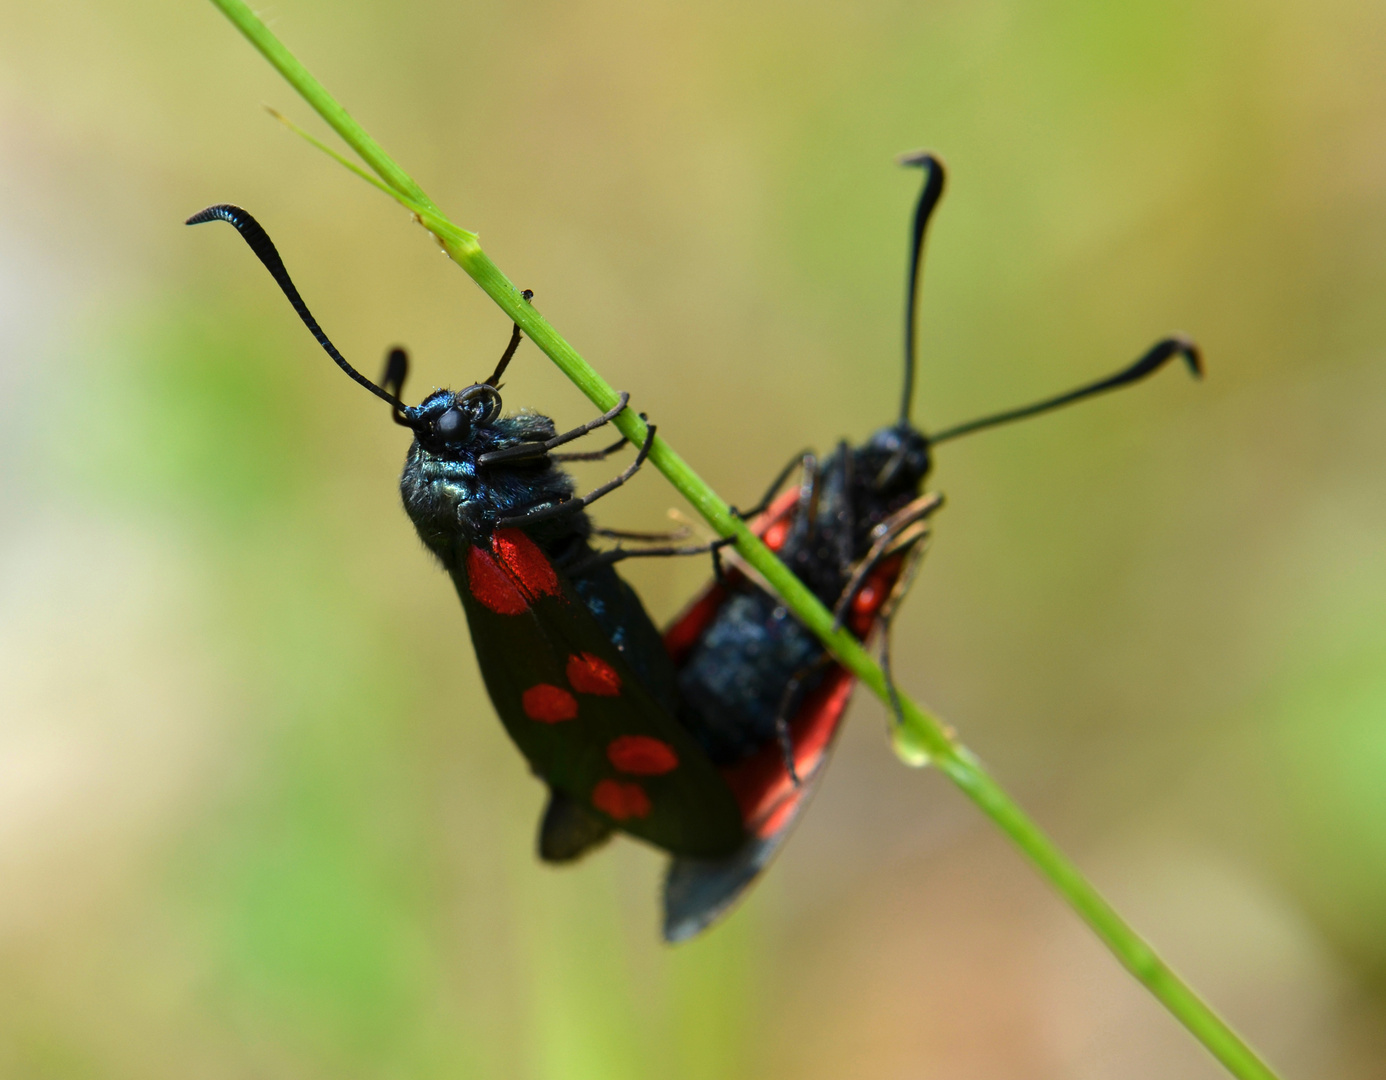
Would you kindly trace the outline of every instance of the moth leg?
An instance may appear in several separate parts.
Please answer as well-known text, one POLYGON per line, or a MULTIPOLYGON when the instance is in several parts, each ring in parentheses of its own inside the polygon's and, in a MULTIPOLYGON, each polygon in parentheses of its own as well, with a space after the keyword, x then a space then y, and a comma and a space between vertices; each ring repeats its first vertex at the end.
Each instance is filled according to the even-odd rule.
POLYGON ((801 780, 796 770, 790 720, 802 700, 805 684, 835 662, 830 654, 824 653, 797 671, 790 679, 781 698, 775 720, 775 731, 786 770, 794 786, 801 787, 801 780))
MULTIPOLYGON (((759 506, 743 514, 731 507, 731 512, 743 519, 763 512, 773 499, 776 492, 796 466, 802 468, 799 498, 793 533, 784 546, 803 548, 810 537, 816 524, 816 516, 821 486, 821 476, 818 466, 818 459, 812 452, 806 451, 784 468, 759 506)), ((725 585, 727 580, 719 549, 724 545, 712 547, 712 554, 714 577, 719 585, 725 585)), ((729 545, 733 538, 724 538, 729 545)))
MULTIPOLYGON (((490 452, 479 456, 476 463, 483 466, 527 461, 546 456, 548 452, 558 446, 583 436, 611 422, 627 407, 630 396, 628 392, 621 391, 616 406, 585 424, 543 441, 528 441, 500 450, 490 452)), ((612 452, 626 441, 625 440, 613 447, 612 452)))
MULTIPOLYGON (((755 506, 743 511, 734 506, 728 508, 732 515, 743 520, 755 517, 765 512, 796 467, 803 470, 804 478, 801 482, 801 506, 806 500, 805 491, 810 492, 809 499, 816 499, 817 459, 811 450, 806 449, 798 454, 787 463, 776 476, 762 498, 755 506)), ((711 547, 714 578, 720 584, 726 584, 725 569, 720 556, 722 544, 711 547)))
MULTIPOLYGON (((629 439, 623 435, 619 440, 598 451, 550 454, 551 460, 562 462, 581 461, 597 461, 604 460, 612 454, 629 444, 629 439)), ((639 415, 642 421, 648 422, 648 415, 642 411, 639 415)), ((566 439, 573 433, 569 432, 558 438, 566 439)))
POLYGON ((759 502, 749 509, 741 510, 736 507, 730 507, 732 514, 743 519, 755 517, 766 510, 793 471, 815 456, 807 449, 795 455, 779 472, 759 502))
POLYGON ((581 437, 611 422, 627 407, 630 396, 628 392, 622 391, 618 395, 618 403, 611 409, 594 419, 569 431, 553 437, 545 442, 546 449, 552 449, 558 446, 581 437))
POLYGON ((608 538, 650 543, 661 542, 669 542, 685 539, 690 535, 692 530, 689 526, 685 525, 677 529, 664 532, 644 532, 619 530, 604 528, 593 528, 592 534, 608 538))
MULTIPOLYGON (((522 331, 518 323, 513 323, 512 335, 493 373, 486 381, 486 385, 499 389, 500 385, 499 381, 517 350, 522 339, 522 331)), ((534 295, 533 290, 525 289, 520 293, 525 302, 531 301, 534 295)))
POLYGON ((704 544, 634 549, 617 547, 607 551, 597 552, 574 567, 569 572, 576 575, 599 566, 610 565, 631 558, 660 557, 675 557, 702 554, 712 551, 715 559, 717 551, 735 542, 733 537, 722 537, 704 544))
POLYGON ((616 477, 580 498, 543 505, 532 509, 524 514, 498 519, 497 524, 502 527, 520 526, 579 512, 597 500, 620 487, 632 477, 644 463, 652 446, 656 431, 655 425, 647 425, 646 438, 635 460, 616 477))
POLYGON ((550 454, 551 460, 563 462, 582 461, 600 461, 626 446, 630 440, 623 436, 621 438, 607 447, 597 451, 550 454))
POLYGON ((879 653, 879 662, 885 680, 893 722, 898 728, 904 725, 903 710, 898 690, 893 677, 890 654, 890 630, 894 611, 882 616, 880 620, 881 643, 879 653))
POLYGON ((894 617, 898 609, 898 605, 924 555, 925 548, 924 544, 915 544, 909 554, 893 591, 882 605, 876 616, 876 624, 880 637, 879 661, 885 681, 893 721, 898 728, 904 724, 903 710, 899 693, 894 680, 890 652, 890 634, 894 617))
POLYGON ((840 629, 854 600, 866 582, 870 574, 882 560, 907 544, 911 544, 928 534, 927 518, 943 504, 942 495, 931 493, 922 496, 903 507, 874 530, 876 538, 871 549, 856 567, 847 585, 834 608, 833 631, 840 629))
MULTIPOLYGON (((598 554, 575 567, 574 573, 636 557, 671 557, 712 552, 714 573, 719 582, 726 578, 719 554, 721 550, 735 542, 733 537, 723 537, 705 544, 632 550, 620 548, 598 554)), ((498 520, 501 527, 547 519, 584 508, 599 498, 625 483, 642 465, 652 443, 655 427, 649 425, 645 442, 635 461, 617 477, 580 499, 538 507, 526 514, 498 520)), ((810 451, 804 451, 796 456, 782 469, 758 504, 744 512, 730 506, 731 513, 744 519, 763 513, 794 469, 801 466, 813 475, 805 482, 809 497, 816 499, 816 459, 810 451)), ((554 445, 555 439, 546 444, 524 444, 485 455, 478 459, 478 464, 492 464, 500 460, 523 460, 525 455, 511 453, 529 446, 554 445)), ((553 455, 557 460, 599 460, 625 445, 625 438, 603 450, 589 454, 553 455)), ((613 418, 621 410, 619 405, 613 413, 556 438, 561 441, 569 441, 613 418)), ((631 539, 662 539, 676 534, 622 534, 617 530, 593 530, 599 535, 631 539)))

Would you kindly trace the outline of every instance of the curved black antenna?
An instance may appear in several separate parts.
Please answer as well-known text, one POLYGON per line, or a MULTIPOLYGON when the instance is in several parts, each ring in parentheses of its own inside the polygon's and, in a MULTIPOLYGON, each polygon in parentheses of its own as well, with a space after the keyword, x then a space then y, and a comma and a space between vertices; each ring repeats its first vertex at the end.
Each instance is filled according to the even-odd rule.
MULTIPOLYGON (((384 390, 398 398, 402 396, 403 386, 408 376, 409 362, 407 351, 403 347, 395 346, 387 355, 385 367, 380 384, 384 390)), ((409 427, 414 427, 398 408, 392 408, 392 417, 397 424, 409 427)))
POLYGON ((1200 352, 1194 342, 1182 337, 1169 337, 1158 342, 1133 364, 1109 377, 1041 402, 960 424, 929 437, 929 442, 934 445, 978 430, 1003 424, 1052 410, 1098 394, 1136 382, 1153 373, 1175 356, 1182 356, 1194 377, 1202 378, 1203 370, 1200 352))
POLYGON ((922 151, 901 156, 898 160, 901 165, 921 167, 926 170, 925 182, 914 213, 905 319, 905 376, 900 418, 902 424, 908 424, 910 420, 916 365, 917 314, 919 284, 924 238, 929 220, 943 192, 945 181, 945 171, 940 159, 928 152, 922 151))
POLYGON ((191 225, 217 220, 226 221, 235 227, 278 284, 301 319, 322 347, 344 372, 361 385, 390 404, 398 413, 407 408, 399 398, 367 379, 351 366, 330 341, 312 315, 292 282, 274 245, 263 228, 246 210, 231 204, 219 204, 206 208, 188 219, 184 224, 191 225))
MULTIPOLYGON (((499 390, 499 380, 513 357, 521 341, 522 332, 519 324, 514 323, 511 338, 502 356, 494 373, 483 383, 499 390)), ((524 289, 521 295, 526 302, 530 301, 534 294, 532 290, 524 289)))

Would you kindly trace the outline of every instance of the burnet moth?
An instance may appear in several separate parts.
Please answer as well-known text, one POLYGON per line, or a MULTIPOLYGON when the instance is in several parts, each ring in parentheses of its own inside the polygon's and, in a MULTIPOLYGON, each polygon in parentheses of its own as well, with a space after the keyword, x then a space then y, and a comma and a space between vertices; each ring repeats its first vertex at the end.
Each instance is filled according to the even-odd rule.
POLYGON ((400 400, 408 362, 402 349, 391 352, 381 386, 357 372, 326 337, 294 287, 271 240, 249 213, 235 206, 218 204, 191 217, 189 225, 221 219, 234 226, 267 268, 320 345, 351 378, 390 405, 394 419, 413 433, 400 484, 404 505, 421 538, 451 576, 463 603, 484 683, 506 729, 551 793, 540 824, 540 857, 557 863, 574 858, 620 829, 678 855, 707 858, 731 855, 744 843, 745 833, 736 800, 719 771, 679 721, 674 669, 657 630, 634 592, 588 543, 595 531, 584 509, 623 483, 644 463, 654 427, 630 466, 614 479, 580 498, 560 462, 566 458, 601 459, 623 447, 625 440, 588 454, 563 455, 556 449, 612 421, 627 404, 627 394, 612 411, 561 435, 549 418, 529 412, 503 416, 499 380, 522 339, 517 325, 493 375, 460 391, 436 390, 416 406, 400 400))
MULTIPOLYGON (((736 853, 716 860, 676 853, 666 878, 664 936, 671 941, 690 939, 730 908, 773 857, 821 776, 855 680, 795 618, 743 568, 732 568, 716 578, 669 628, 664 640, 677 669, 678 717, 718 767, 736 797, 748 836, 736 853)), ((753 529, 857 638, 877 642, 890 687, 888 636, 890 620, 926 547, 930 517, 943 500, 924 491, 933 446, 969 433, 1051 410, 1144 379, 1174 357, 1182 357, 1194 375, 1202 374, 1197 347, 1179 336, 1160 340, 1130 366, 1106 378, 1058 396, 925 435, 910 418, 916 362, 918 289, 925 232, 944 187, 944 168, 932 154, 914 154, 901 162, 924 169, 924 182, 914 215, 906 296, 904 384, 899 418, 855 448, 843 442, 823 461, 811 453, 800 454, 779 474, 757 511, 753 529), (797 488, 775 495, 797 468, 801 474, 797 488)))
MULTIPOLYGON (((615 419, 628 401, 561 436, 550 419, 531 412, 502 416, 499 380, 521 341, 518 325, 493 375, 460 391, 438 390, 414 407, 399 399, 408 368, 402 349, 391 352, 381 386, 364 377, 337 351, 308 311, 264 230, 238 206, 218 205, 192 216, 188 224, 224 219, 238 229, 324 350, 350 377, 390 405, 394 419, 414 433, 400 484, 405 507, 424 542, 449 572, 461 597, 487 690, 509 733, 550 790, 537 844, 541 858, 558 863, 575 859, 621 830, 670 852, 663 933, 670 942, 691 938, 729 908, 775 854, 822 769, 855 681, 790 614, 740 569, 722 572, 661 638, 637 597, 611 565, 631 556, 681 554, 723 545, 593 551, 594 529, 584 508, 629 479, 645 460, 654 428, 629 468, 581 499, 561 461, 605 459, 626 441, 584 455, 553 451, 615 419)), ((933 443, 1040 412, 1140 379, 1179 354, 1198 372, 1197 350, 1180 338, 1160 342, 1129 369, 1072 393, 926 436, 910 422, 919 262, 925 229, 943 188, 942 167, 925 154, 908 160, 928 172, 915 217, 907 311, 906 378, 901 420, 853 450, 844 443, 822 463, 811 454, 796 456, 751 515, 756 530, 860 639, 881 638, 924 548, 929 516, 942 500, 922 493, 933 443), (803 472, 797 489, 774 497, 797 466, 803 472)))

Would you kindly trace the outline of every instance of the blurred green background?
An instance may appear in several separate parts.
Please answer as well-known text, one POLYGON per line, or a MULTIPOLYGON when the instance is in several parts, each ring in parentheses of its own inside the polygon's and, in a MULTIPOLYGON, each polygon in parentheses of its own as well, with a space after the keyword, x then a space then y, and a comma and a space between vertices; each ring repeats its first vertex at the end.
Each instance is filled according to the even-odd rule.
MULTIPOLYGON (((265 13, 278 33, 564 332, 728 500, 745 504, 794 450, 867 435, 896 408, 906 230, 917 180, 893 155, 927 145, 951 166, 927 261, 918 417, 927 428, 1032 399, 1112 370, 1173 329, 1198 338, 1210 368, 1203 386, 1176 372, 1070 412, 940 449, 934 482, 950 499, 895 641, 903 686, 943 712, 1108 894, 1287 1076, 1386 1077, 1386 176, 1386 8, 1366 0, 736 3, 281 0, 265 13)), ((265 222, 324 327, 369 372, 393 342, 412 347, 419 391, 483 377, 504 345, 509 324, 402 211, 266 117, 261 101, 322 126, 208 3, 57 3, 8 5, 0 74, 0 1076, 23 1078, 1127 1078, 1222 1075, 944 780, 894 761, 878 703, 859 698, 817 802, 773 871, 730 921, 677 951, 657 943, 658 856, 626 841, 564 872, 538 866, 531 845, 541 794, 488 707, 455 595, 415 539, 394 487, 406 442, 381 407, 332 368, 230 229, 184 230, 182 218, 210 202, 237 201, 265 222)), ((522 349, 506 397, 573 424, 593 410, 532 346, 522 349)), ((607 525, 660 528, 678 497, 652 472, 601 507, 607 525)), ((655 616, 669 618, 708 572, 696 559, 630 569, 655 616)))

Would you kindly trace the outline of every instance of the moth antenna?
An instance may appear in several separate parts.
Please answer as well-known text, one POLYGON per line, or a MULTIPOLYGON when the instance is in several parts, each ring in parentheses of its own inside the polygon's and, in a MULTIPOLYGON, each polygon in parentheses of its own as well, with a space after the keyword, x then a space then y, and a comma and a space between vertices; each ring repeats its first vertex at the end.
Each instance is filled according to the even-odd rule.
POLYGON ((206 208, 188 219, 184 224, 192 225, 217 220, 225 221, 234 226, 280 287, 298 315, 322 347, 343 371, 359 384, 390 404, 398 414, 407 408, 398 397, 370 381, 349 364, 328 338, 310 312, 293 283, 272 241, 254 217, 242 208, 229 204, 219 204, 206 208))
MULTIPOLYGON (((403 387, 408 375, 409 361, 407 352, 403 347, 395 346, 387 355, 386 364, 380 384, 385 390, 398 398, 402 396, 403 387)), ((397 407, 391 412, 395 422, 403 426, 413 427, 397 407)))
POLYGON ((925 234, 932 214, 943 193, 945 182, 945 170, 941 161, 931 153, 922 151, 904 155, 898 159, 900 164, 922 168, 926 173, 923 187, 916 206, 913 222, 905 317, 905 373, 900 416, 901 424, 910 424, 916 368, 918 297, 925 234))
MULTIPOLYGON (((521 340, 522 332, 519 323, 514 323, 511 338, 493 374, 484 382, 488 385, 499 390, 499 380, 517 350, 521 340)), ((532 290, 526 289, 520 293, 526 302, 530 301, 534 294, 532 290)))
POLYGON ((1160 340, 1134 363, 1110 376, 1066 393, 1026 406, 963 423, 929 437, 929 442, 934 445, 960 436, 1053 410, 1089 397, 1136 382, 1152 374, 1176 356, 1182 357, 1194 378, 1201 378, 1203 374, 1201 354, 1196 344, 1187 338, 1176 336, 1160 340))

